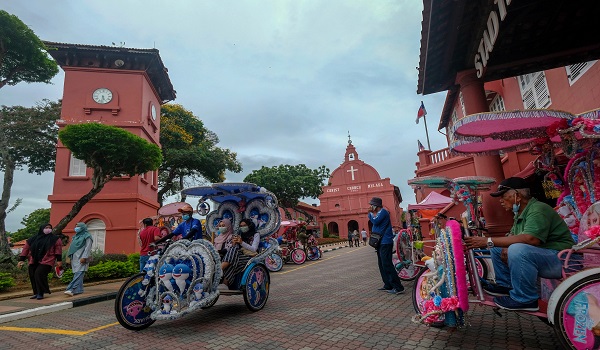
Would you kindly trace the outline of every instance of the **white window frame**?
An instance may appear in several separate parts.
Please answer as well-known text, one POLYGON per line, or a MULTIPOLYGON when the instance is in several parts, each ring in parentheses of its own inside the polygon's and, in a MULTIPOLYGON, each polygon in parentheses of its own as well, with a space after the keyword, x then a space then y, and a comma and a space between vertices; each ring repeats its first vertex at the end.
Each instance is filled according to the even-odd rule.
POLYGON ((506 111, 505 106, 503 98, 500 94, 496 94, 496 95, 492 100, 489 106, 489 110, 492 112, 506 111))
POLYGON ((105 252, 106 238, 106 225, 103 220, 97 219, 92 219, 86 223, 87 227, 88 227, 88 231, 92 237, 93 241, 92 247, 92 251, 100 250, 103 254, 105 252))
POLYGON ((86 175, 87 167, 84 161, 74 157, 72 153, 70 156, 69 175, 71 177, 85 177, 86 175))
POLYGON ((552 103, 546 77, 544 71, 518 76, 519 85, 522 99, 525 109, 543 109, 549 107, 552 103))
POLYGON ((571 86, 586 72, 598 61, 596 60, 592 61, 589 61, 576 64, 567 66, 565 66, 566 73, 569 84, 571 86))

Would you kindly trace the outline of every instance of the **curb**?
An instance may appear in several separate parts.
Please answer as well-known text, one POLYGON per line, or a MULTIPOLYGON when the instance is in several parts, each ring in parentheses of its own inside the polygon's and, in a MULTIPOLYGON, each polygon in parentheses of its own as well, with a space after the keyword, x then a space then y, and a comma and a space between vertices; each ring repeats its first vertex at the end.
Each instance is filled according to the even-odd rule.
POLYGON ((43 306, 31 309, 23 310, 18 312, 0 315, 0 324, 27 318, 46 314, 81 306, 103 301, 112 300, 116 298, 117 291, 79 299, 69 302, 63 302, 55 304, 43 306))

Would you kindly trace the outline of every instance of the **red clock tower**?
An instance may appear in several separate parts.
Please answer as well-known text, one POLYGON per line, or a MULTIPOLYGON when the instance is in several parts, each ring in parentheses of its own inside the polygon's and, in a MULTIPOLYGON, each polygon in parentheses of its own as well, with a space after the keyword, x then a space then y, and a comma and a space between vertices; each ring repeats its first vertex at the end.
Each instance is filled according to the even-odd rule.
MULTIPOLYGON (((97 122, 122 128, 159 146, 160 118, 160 105, 175 99, 175 92, 157 49, 138 49, 45 42, 49 52, 65 72, 61 117, 57 125, 62 128, 70 124, 97 122)), ((156 215, 158 207, 157 196, 157 170, 140 176, 115 178, 104 186, 101 192, 88 202, 63 232, 72 236, 75 222, 85 222, 94 239, 94 249, 99 249, 106 253, 131 253, 139 250, 136 234, 141 218, 156 215)), ((57 146, 56 165, 53 192, 48 198, 51 203, 51 222, 55 224, 70 211, 74 203, 91 189, 91 171, 81 160, 74 158, 69 150, 59 142, 57 146)))

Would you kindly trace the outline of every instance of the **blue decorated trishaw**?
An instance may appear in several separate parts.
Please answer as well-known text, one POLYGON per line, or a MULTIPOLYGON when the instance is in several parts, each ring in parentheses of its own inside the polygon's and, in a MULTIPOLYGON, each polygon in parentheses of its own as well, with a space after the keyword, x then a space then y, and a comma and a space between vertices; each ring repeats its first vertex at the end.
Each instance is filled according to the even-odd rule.
POLYGON ((278 247, 277 241, 270 237, 281 226, 276 195, 252 183, 218 183, 213 185, 185 189, 181 192, 189 197, 200 197, 197 207, 198 214, 206 217, 205 239, 168 241, 166 245, 155 251, 142 272, 133 276, 124 282, 116 297, 115 312, 117 319, 122 326, 131 330, 141 330, 147 328, 157 320, 177 319, 191 312, 210 307, 216 303, 220 295, 243 295, 246 306, 252 311, 261 310, 266 304, 269 294, 270 276, 264 262, 266 257, 272 254, 278 247), (242 218, 252 219, 261 238, 259 254, 249 260, 243 272, 239 274, 227 290, 219 286, 223 273, 219 254, 212 243, 218 223, 225 218, 230 220, 236 231, 242 218), (215 207, 211 212, 211 201, 215 207))

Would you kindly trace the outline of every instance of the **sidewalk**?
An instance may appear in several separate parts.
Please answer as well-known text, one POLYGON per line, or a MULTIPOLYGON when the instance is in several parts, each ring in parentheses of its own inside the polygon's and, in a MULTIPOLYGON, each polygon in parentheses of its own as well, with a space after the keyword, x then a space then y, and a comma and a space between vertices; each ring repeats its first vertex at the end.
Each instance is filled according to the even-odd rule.
MULTIPOLYGON (((118 290, 126 279, 122 279, 84 284, 84 293, 70 297, 64 294, 65 286, 51 288, 51 294, 45 295, 43 300, 30 299, 33 293, 29 290, 11 293, 0 294, 0 324, 26 318, 58 311, 71 308, 98 302, 115 299, 118 290)), ((327 252, 347 247, 347 241, 319 246, 323 252, 327 252)))

